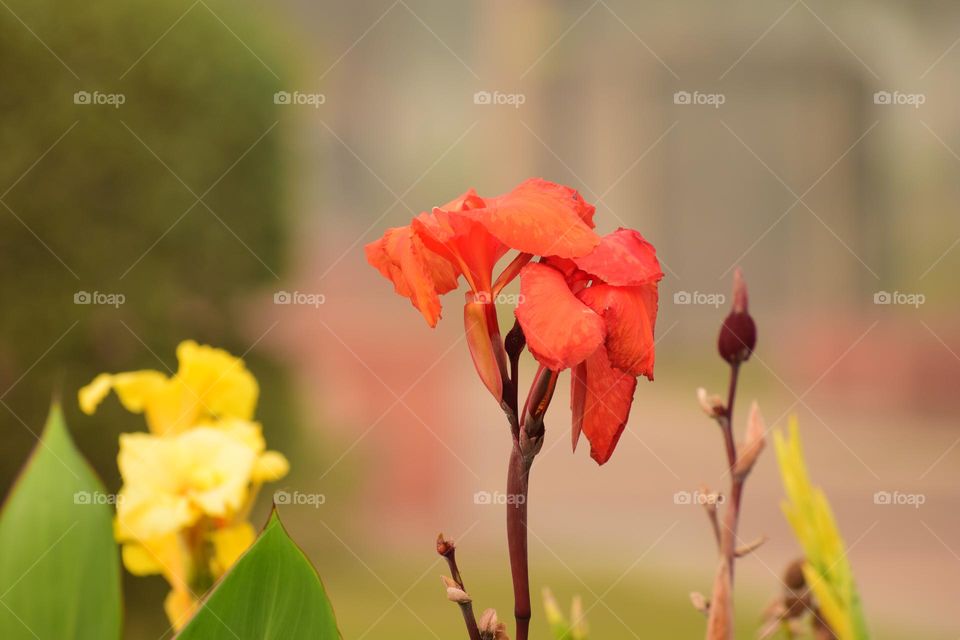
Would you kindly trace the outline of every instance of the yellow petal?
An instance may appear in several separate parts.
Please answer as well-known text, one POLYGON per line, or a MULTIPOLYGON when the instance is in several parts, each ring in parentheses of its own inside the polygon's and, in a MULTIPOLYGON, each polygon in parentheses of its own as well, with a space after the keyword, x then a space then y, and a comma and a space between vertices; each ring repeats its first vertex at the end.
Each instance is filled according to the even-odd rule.
POLYGON ((229 432, 215 427, 198 427, 177 435, 163 436, 141 433, 122 435, 118 462, 124 483, 118 502, 118 519, 121 534, 133 539, 152 538, 190 526, 203 514, 220 518, 232 518, 242 507, 247 499, 257 452, 229 432))
POLYGON ((178 631, 190 620, 197 608, 199 603, 186 589, 175 589, 170 591, 165 599, 164 608, 167 616, 175 630, 178 631))
POLYGON ((262 428, 260 423, 243 420, 223 420, 201 425, 219 429, 227 433, 232 437, 246 445, 257 454, 261 453, 266 449, 266 444, 262 434, 262 428))
POLYGON ((124 565, 132 574, 140 576, 158 574, 162 574, 169 584, 174 588, 187 588, 188 582, 192 567, 189 553, 178 534, 170 534, 159 538, 148 540, 127 542, 122 549, 122 557, 124 565))
POLYGON ((253 482, 272 482, 280 479, 287 475, 290 466, 288 460, 281 453, 274 451, 267 451, 260 456, 257 460, 253 472, 253 482))
POLYGON ((113 377, 109 374, 103 373, 98 375, 95 379, 85 386, 80 389, 78 393, 78 400, 82 411, 88 415, 92 415, 102 401, 109 393, 113 385, 113 377))
POLYGON ((246 368, 242 359, 233 356, 225 350, 215 348, 188 340, 181 343, 177 349, 179 368, 175 378, 184 388, 185 399, 196 403, 200 407, 199 414, 215 418, 232 418, 250 420, 253 416, 259 392, 256 380, 246 368))
POLYGON ((250 546, 256 537, 253 527, 246 521, 229 527, 216 530, 210 534, 210 539, 214 547, 214 557, 211 561, 211 569, 217 578, 223 575, 250 546))
POLYGON ((158 574, 163 572, 163 568, 158 559, 143 546, 134 542, 122 545, 122 558, 124 566, 133 574, 139 576, 158 574))
POLYGON ((116 374, 112 376, 112 385, 124 407, 129 411, 135 413, 140 413, 158 398, 168 381, 168 377, 158 371, 150 370, 141 370, 116 374))

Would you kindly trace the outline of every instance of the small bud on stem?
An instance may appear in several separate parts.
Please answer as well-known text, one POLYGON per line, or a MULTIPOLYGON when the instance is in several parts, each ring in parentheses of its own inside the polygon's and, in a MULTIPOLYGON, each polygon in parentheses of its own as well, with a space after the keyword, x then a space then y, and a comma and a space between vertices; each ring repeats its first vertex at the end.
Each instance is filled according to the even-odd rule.
POLYGON ((718 350, 722 358, 730 364, 735 365, 747 361, 756 346, 757 334, 756 326, 748 310, 748 297, 747 288, 742 276, 742 271, 738 268, 734 274, 733 303, 731 311, 723 322, 718 339, 718 350))
POLYGON ((458 604, 468 604, 472 602, 472 600, 469 595, 465 592, 455 580, 446 576, 441 576, 443 584, 446 587, 447 599, 458 604))
POLYGON ((754 401, 751 408, 744 445, 739 452, 736 463, 733 469, 733 474, 740 479, 745 479, 752 469, 765 445, 765 438, 766 428, 757 403, 754 401))
POLYGON ((725 414, 726 408, 722 399, 719 395, 713 394, 708 394, 705 388, 697 388, 697 395, 701 408, 708 417, 715 419, 725 414))

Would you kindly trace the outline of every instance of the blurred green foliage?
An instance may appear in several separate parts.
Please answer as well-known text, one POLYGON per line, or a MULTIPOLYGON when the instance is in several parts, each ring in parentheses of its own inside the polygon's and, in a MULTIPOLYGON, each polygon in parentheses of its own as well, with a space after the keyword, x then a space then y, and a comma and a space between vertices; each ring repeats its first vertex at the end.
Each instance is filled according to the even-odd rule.
MULTIPOLYGON (((51 0, 10 0, 0 11, 0 253, 0 398, 5 447, 0 476, 5 487, 33 444, 52 391, 59 388, 67 413, 76 415, 75 390, 99 371, 177 368, 173 356, 175 345, 187 336, 244 354, 256 338, 243 333, 241 301, 255 291, 271 287, 282 268, 284 240, 282 145, 273 93, 281 88, 280 65, 270 54, 280 50, 261 26, 246 18, 236 4, 211 0, 203 2, 104 0, 94 3, 64 3, 51 0), (124 295, 125 303, 119 306, 74 304, 80 291, 124 295), (123 95, 123 105, 75 103, 77 92, 123 95)), ((75 418, 80 445, 113 487, 117 433, 144 428, 140 419, 109 409, 93 420, 75 418)), ((276 386, 259 364, 250 364, 266 387, 276 386)))

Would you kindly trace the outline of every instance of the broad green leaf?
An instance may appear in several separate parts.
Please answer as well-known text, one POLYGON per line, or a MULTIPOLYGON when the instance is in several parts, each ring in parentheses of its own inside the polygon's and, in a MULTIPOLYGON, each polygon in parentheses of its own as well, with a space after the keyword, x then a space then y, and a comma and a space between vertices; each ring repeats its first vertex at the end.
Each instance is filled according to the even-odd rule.
POLYGON ((41 439, 7 500, 0 516, 0 638, 8 640, 114 640, 121 636, 121 603, 118 552, 113 539, 111 502, 102 485, 74 445, 69 435, 59 406, 53 405, 41 439))
POLYGON ((179 634, 176 640, 337 640, 341 637, 337 628, 333 610, 317 572, 286 532, 274 510, 261 535, 214 588, 200 609, 179 634))

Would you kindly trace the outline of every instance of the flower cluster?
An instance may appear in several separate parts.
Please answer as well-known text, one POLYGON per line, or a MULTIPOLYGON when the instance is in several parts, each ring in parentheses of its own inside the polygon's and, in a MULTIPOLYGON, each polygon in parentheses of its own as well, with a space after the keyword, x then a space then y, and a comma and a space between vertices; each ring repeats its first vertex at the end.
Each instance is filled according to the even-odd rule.
POLYGON ((461 276, 469 287, 463 311, 467 343, 479 376, 498 402, 502 403, 508 372, 508 356, 498 326, 496 303, 503 288, 519 275, 521 291, 515 313, 526 343, 541 367, 520 419, 542 418, 560 370, 572 369, 573 445, 582 432, 591 443, 591 456, 601 465, 609 459, 626 424, 639 375, 653 378, 654 354, 653 336, 657 311, 658 283, 663 276, 654 249, 638 232, 622 228, 601 238, 594 230, 594 208, 571 188, 539 179, 529 179, 505 195, 483 199, 472 189, 451 202, 415 217, 409 226, 388 229, 382 238, 366 246, 367 260, 392 282, 397 293, 410 299, 432 328, 441 315, 440 295, 456 289, 461 276), (495 280, 492 273, 497 263, 511 250, 518 252, 495 280))
POLYGON ((122 544, 122 559, 128 570, 137 575, 162 574, 172 587, 164 606, 171 621, 178 629, 191 615, 203 594, 255 540, 255 532, 246 518, 261 484, 282 478, 290 468, 283 454, 267 450, 260 424, 253 421, 259 390, 256 380, 240 360, 225 351, 185 340, 177 347, 178 371, 171 376, 151 370, 99 375, 79 392, 80 407, 89 416, 112 389, 128 411, 144 414, 150 432, 121 434, 118 462, 123 484, 118 495, 114 537, 122 544))

